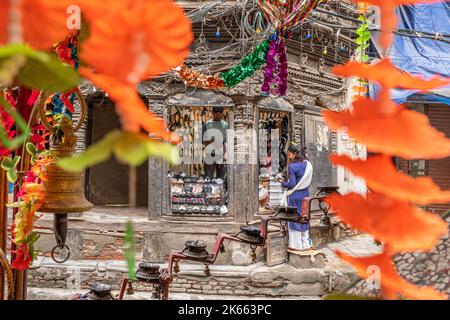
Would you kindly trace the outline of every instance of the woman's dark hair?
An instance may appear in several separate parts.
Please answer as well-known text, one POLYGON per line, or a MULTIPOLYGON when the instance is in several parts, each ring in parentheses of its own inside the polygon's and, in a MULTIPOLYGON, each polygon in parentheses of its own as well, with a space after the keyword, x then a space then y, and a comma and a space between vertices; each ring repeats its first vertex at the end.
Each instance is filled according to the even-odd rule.
POLYGON ((301 148, 297 145, 290 145, 288 149, 288 152, 290 152, 294 154, 295 155, 293 161, 294 162, 301 162, 305 160, 306 159, 306 155, 305 153, 306 147, 301 148))

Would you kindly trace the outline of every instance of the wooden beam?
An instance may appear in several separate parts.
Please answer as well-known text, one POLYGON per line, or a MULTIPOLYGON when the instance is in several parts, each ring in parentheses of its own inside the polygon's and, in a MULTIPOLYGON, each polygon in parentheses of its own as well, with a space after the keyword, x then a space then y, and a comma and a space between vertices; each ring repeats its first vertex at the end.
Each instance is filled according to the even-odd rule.
MULTIPOLYGON (((6 175, 6 170, 0 170, 0 249, 6 253, 7 241, 7 226, 8 224, 7 209, 6 205, 8 201, 8 181, 6 175)), ((5 273, 0 268, 0 301, 4 300, 5 282, 5 273)))

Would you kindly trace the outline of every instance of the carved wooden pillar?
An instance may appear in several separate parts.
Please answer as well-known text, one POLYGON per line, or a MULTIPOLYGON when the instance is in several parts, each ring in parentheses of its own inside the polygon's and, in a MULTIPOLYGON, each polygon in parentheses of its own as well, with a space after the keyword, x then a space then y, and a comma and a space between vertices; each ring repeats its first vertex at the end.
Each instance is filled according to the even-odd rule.
MULTIPOLYGON (((167 213, 169 200, 167 178, 168 165, 167 162, 159 158, 149 157, 148 178, 148 217, 152 220, 160 220, 162 216, 167 213)), ((164 96, 152 96, 148 99, 149 103, 149 109, 161 117, 165 117, 164 96)))
POLYGON ((234 109, 234 132, 235 136, 234 143, 234 163, 231 165, 233 173, 233 185, 231 201, 233 206, 235 221, 241 223, 246 223, 253 220, 253 215, 258 209, 257 169, 257 137, 254 124, 255 118, 255 105, 252 101, 236 101, 236 106, 234 109))

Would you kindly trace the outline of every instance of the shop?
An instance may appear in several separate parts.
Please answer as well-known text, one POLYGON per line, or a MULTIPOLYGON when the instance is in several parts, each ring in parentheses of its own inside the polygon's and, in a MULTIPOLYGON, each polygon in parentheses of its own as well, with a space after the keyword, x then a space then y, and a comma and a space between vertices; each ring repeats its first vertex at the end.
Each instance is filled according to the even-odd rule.
MULTIPOLYGON (((214 110, 220 110, 220 121, 214 121, 222 125, 225 131, 228 126, 229 120, 229 107, 183 106, 172 105, 167 107, 168 124, 171 131, 176 132, 183 140, 180 145, 180 163, 169 166, 170 209, 166 214, 171 215, 190 215, 194 216, 209 215, 219 215, 223 216, 228 215, 228 170, 222 158, 219 164, 215 162, 209 164, 206 160, 207 147, 203 138, 207 136, 206 127, 212 123, 214 110)), ((220 137, 226 143, 226 133, 220 137)))
MULTIPOLYGON (((282 173, 286 170, 287 148, 292 140, 293 124, 293 106, 281 98, 262 97, 256 100, 242 100, 238 98, 233 99, 220 93, 198 89, 194 94, 189 95, 181 93, 165 99, 163 114, 171 130, 178 133, 183 140, 179 145, 180 163, 171 165, 150 159, 150 176, 155 175, 155 182, 159 176, 161 183, 154 183, 154 189, 149 192, 149 203, 158 202, 158 206, 150 206, 151 215, 156 219, 194 220, 217 219, 221 221, 232 221, 238 223, 248 223, 254 220, 260 209, 258 202, 260 187, 264 186, 270 194, 270 183, 274 184, 275 175, 282 173), (224 165, 223 172, 217 167, 212 178, 207 175, 205 145, 202 139, 205 126, 212 118, 213 108, 222 110, 221 119, 229 129, 224 143, 227 149, 227 160, 224 165)), ((276 197, 274 190, 272 190, 272 207, 275 207, 276 197)), ((271 207, 263 207, 264 211, 271 207)))

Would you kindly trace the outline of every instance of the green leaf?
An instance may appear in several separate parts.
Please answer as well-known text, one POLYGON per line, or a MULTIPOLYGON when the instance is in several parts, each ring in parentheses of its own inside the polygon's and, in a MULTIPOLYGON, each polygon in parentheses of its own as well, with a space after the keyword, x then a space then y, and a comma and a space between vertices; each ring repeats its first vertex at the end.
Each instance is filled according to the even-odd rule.
POLYGON ((135 280, 135 245, 135 235, 133 226, 131 221, 128 221, 126 227, 125 235, 124 240, 124 245, 123 250, 125 259, 126 259, 128 271, 128 279, 133 280, 135 280))
POLYGON ((126 132, 122 134, 122 136, 116 143, 114 150, 115 155, 118 160, 129 164, 132 166, 138 166, 147 160, 149 156, 162 157, 172 163, 178 161, 178 153, 175 146, 167 143, 158 142, 151 139, 147 135, 126 132))
POLYGON ((365 23, 368 21, 367 17, 363 15, 359 15, 357 19, 357 20, 361 21, 365 23))
POLYGON ((4 205, 8 208, 19 208, 23 206, 22 203, 16 202, 12 203, 8 203, 4 205))
POLYGON ((146 143, 148 155, 151 156, 158 157, 162 157, 164 158, 171 163, 179 163, 179 153, 177 148, 173 145, 166 143, 156 142, 154 141, 150 140, 146 143))
POLYGON ((17 171, 15 170, 11 170, 7 171, 7 178, 9 182, 14 183, 16 182, 18 177, 17 175, 17 171))
POLYGON ((144 162, 148 159, 146 141, 138 136, 132 133, 123 133, 116 143, 114 147, 114 153, 117 159, 132 166, 138 166, 144 162))
POLYGON ((1 168, 7 172, 7 178, 9 182, 14 183, 16 182, 18 177, 16 167, 20 160, 20 156, 15 156, 14 159, 13 159, 9 157, 4 157, 2 160, 1 164, 1 168))
POLYGON ((24 44, 16 44, 0 48, 0 65, 3 65, 12 59, 18 61, 17 57, 26 57, 25 63, 20 67, 17 76, 25 86, 36 89, 55 92, 64 92, 76 86, 80 80, 78 73, 72 67, 65 65, 54 56, 47 53, 35 50, 24 44))
POLYGON ((362 62, 368 62, 369 60, 369 56, 366 54, 365 54, 360 57, 360 58, 362 62))
POLYGON ((38 151, 38 149, 33 143, 29 142, 27 143, 26 144, 26 151, 31 155, 35 155, 38 151))
POLYGON ((1 164, 1 168, 6 171, 7 171, 14 167, 13 163, 13 159, 12 159, 9 157, 4 157, 2 160, 1 164))
POLYGON ((89 147, 83 154, 72 157, 64 158, 58 161, 57 160, 57 165, 63 169, 70 172, 79 172, 83 170, 88 167, 104 162, 110 158, 115 144, 120 137, 122 132, 116 130, 109 133, 100 141, 89 147))
POLYGON ((86 168, 108 160, 113 153, 119 161, 133 166, 137 166, 145 162, 151 156, 158 157, 162 157, 171 163, 176 163, 179 157, 176 146, 166 143, 154 141, 144 134, 137 133, 123 132, 116 130, 106 135, 103 139, 86 150, 83 154, 70 158, 61 159, 56 163, 63 169, 69 171, 81 171, 86 168))
POLYGON ((370 33, 366 34, 364 34, 360 35, 360 37, 356 39, 356 43, 360 45, 361 45, 365 44, 369 39, 370 41, 370 33))
POLYGON ((7 57, 0 60, 0 86, 7 87, 11 85, 16 77, 20 70, 26 62, 26 57, 22 55, 14 55, 16 56, 7 57))
POLYGON ((19 156, 15 156, 13 160, 13 166, 15 169, 20 161, 21 157, 19 156))

